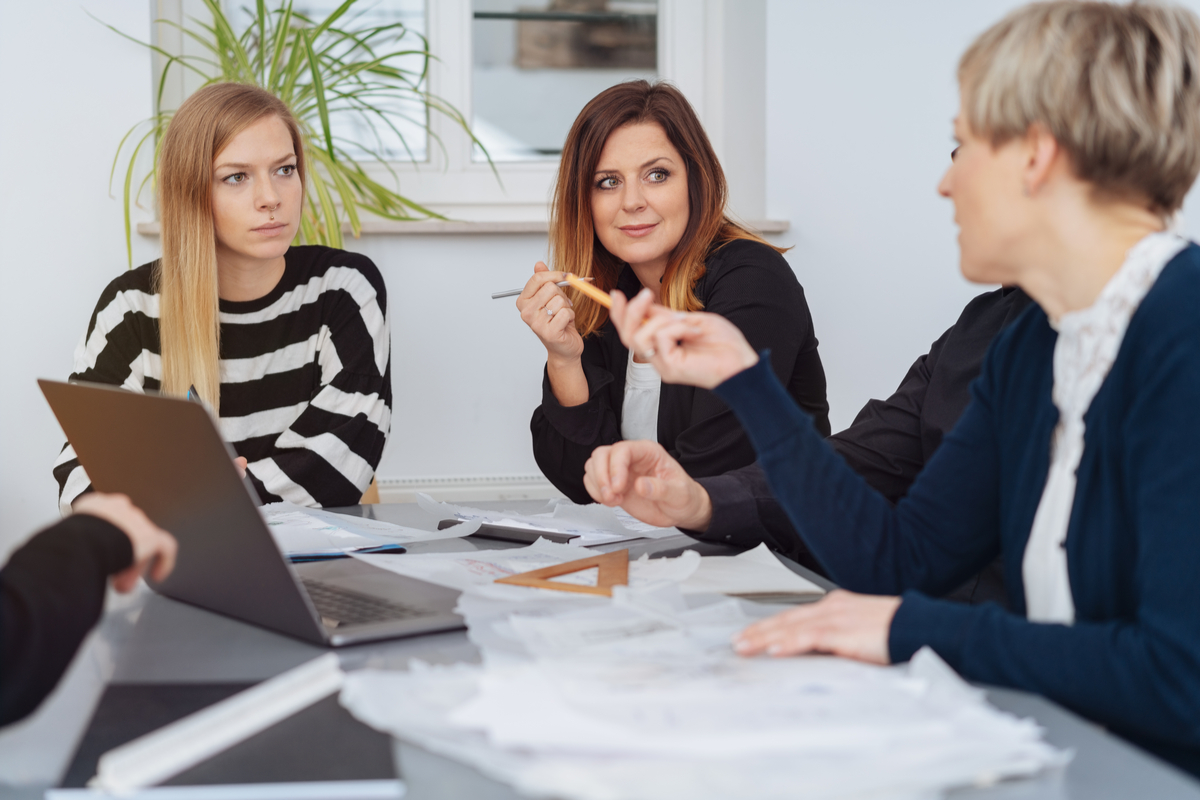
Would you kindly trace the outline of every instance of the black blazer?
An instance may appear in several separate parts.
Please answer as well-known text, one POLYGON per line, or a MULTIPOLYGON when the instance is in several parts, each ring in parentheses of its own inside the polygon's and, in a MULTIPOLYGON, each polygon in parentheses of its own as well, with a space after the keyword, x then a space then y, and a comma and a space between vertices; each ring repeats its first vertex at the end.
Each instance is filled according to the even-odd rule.
MULTIPOLYGON (((899 502, 964 411, 970 400, 969 386, 978 375, 992 339, 1019 317, 1032 301, 1021 290, 1011 286, 977 296, 966 306, 957 322, 932 344, 930 351, 916 360, 893 395, 886 400, 870 399, 849 428, 828 438, 831 445, 866 482, 893 503, 899 502)), ((706 533, 691 533, 698 538, 750 547, 765 541, 770 547, 818 571, 823 571, 808 553, 778 500, 774 496, 758 463, 745 468, 701 481, 712 502, 713 516, 706 533)), ((968 602, 1005 601, 1002 567, 997 561, 948 597, 968 602)))
MULTIPOLYGON (((803 289, 785 259, 772 248, 756 241, 734 240, 716 249, 705 261, 706 271, 693 288, 705 310, 726 317, 741 330, 755 350, 771 349, 771 366, 797 403, 813 417, 817 430, 827 436, 830 430, 825 378, 803 289)), ((535 459, 544 474, 560 491, 577 503, 593 502, 583 485, 584 466, 594 448, 621 440, 621 418, 628 354, 610 320, 585 340, 582 363, 589 387, 589 400, 580 406, 560 406, 544 373, 542 404, 534 412, 531 423, 535 459)), ((663 383, 658 412, 658 441, 694 478, 718 475, 753 463, 755 452, 730 409, 709 390, 663 383)), ((643 287, 628 266, 619 277, 617 287, 631 298, 643 287)))

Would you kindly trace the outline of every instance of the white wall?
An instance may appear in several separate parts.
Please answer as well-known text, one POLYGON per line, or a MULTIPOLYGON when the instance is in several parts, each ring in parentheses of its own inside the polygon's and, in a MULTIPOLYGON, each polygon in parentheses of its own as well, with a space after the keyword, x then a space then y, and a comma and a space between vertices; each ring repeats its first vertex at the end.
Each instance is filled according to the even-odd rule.
MULTIPOLYGON (((888 395, 909 365, 956 317, 967 300, 980 290, 959 278, 951 206, 933 191, 951 150, 950 121, 956 109, 955 62, 972 37, 1014 4, 1003 0, 894 2, 769 0, 767 22, 767 217, 789 219, 793 229, 775 240, 796 246, 788 256, 807 290, 829 379, 834 428, 846 425, 868 397, 888 395)), ((44 0, 38 3, 7 3, 0 33, 0 151, 6 154, 5 182, 0 189, 0 243, 7 301, 0 316, 4 383, 0 405, 0 557, 37 525, 55 518, 55 486, 49 470, 63 438, 34 383, 35 377, 66 377, 74 348, 102 286, 125 266, 120 204, 106 194, 112 151, 128 126, 150 112, 150 68, 147 54, 86 17, 84 9, 134 35, 149 36, 147 3, 113 0, 44 0)), ((527 421, 538 400, 542 353, 508 301, 490 301, 489 292, 521 285, 533 262, 545 256, 544 236, 481 236, 477 237, 369 237, 350 245, 377 260, 389 285, 394 336, 395 414, 392 439, 379 472, 383 478, 533 474, 527 421)), ((156 256, 157 240, 135 236, 136 264, 156 256)), ((1200 230, 1195 211, 1185 214, 1184 230, 1200 230)))
MULTIPOLYGON (((0 258, 5 298, 0 315, 0 340, 3 344, 3 390, 0 394, 0 558, 34 527, 56 518, 56 486, 49 472, 63 437, 34 380, 39 377, 65 378, 70 370, 73 351, 102 288, 126 263, 120 203, 108 197, 108 174, 114 150, 127 128, 151 112, 151 75, 146 51, 122 39, 85 14, 85 9, 104 21, 145 40, 149 35, 148 3, 125 0, 49 0, 33 3, 6 2, 0 31, 0 148, 5 160, 0 197, 0 258)), ((152 251, 139 242, 137 255, 147 261, 152 251)))
MULTIPOLYGON (((968 284, 959 274, 952 204, 936 195, 936 185, 948 164, 958 100, 955 73, 958 58, 976 35, 1021 3, 1010 0, 921 0, 917 2, 862 0, 839 2, 768 0, 767 41, 767 217, 790 220, 792 228, 774 241, 796 246, 787 256, 807 291, 828 379, 833 429, 844 428, 868 399, 890 395, 910 365, 957 317, 967 300, 988 288, 968 284)), ((1200 203, 1194 190, 1183 214, 1182 229, 1193 236, 1200 231, 1200 203)), ((1200 0, 1182 4, 1200 12, 1200 0)))

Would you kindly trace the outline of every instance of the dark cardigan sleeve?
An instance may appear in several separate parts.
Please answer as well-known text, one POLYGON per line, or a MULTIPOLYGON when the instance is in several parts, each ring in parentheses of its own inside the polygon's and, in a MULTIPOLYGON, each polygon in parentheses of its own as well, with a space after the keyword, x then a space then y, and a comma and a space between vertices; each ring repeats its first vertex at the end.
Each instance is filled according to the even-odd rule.
MULTIPOLYGON (((771 349, 773 369, 798 404, 813 416, 825 436, 829 431, 825 378, 804 292, 787 262, 767 244, 739 239, 720 248, 709 258, 706 274, 697 282, 696 291, 707 311, 721 315, 735 324, 755 347, 771 349)), ((542 405, 535 410, 531 424, 535 458, 546 477, 572 500, 579 503, 593 502, 583 485, 584 467, 594 448, 621 440, 619 397, 614 386, 613 368, 624 369, 628 351, 616 341, 603 338, 617 336, 609 324, 602 331, 586 340, 582 361, 589 388, 589 399, 582 405, 566 408, 558 404, 544 376, 542 405)), ((665 383, 660 394, 659 441, 692 477, 719 475, 754 462, 754 450, 732 411, 713 392, 665 383)))
POLYGON ((72 660, 82 640, 99 619, 103 607, 108 576, 129 567, 134 557, 130 540, 118 527, 96 517, 78 513, 43 531, 15 552, 0 575, 0 725, 11 723, 30 714, 52 690, 72 660))
MULTIPOLYGON (((893 503, 903 496, 925 463, 922 445, 921 409, 938 356, 948 331, 933 346, 929 354, 921 356, 912 366, 897 391, 885 401, 870 400, 847 430, 829 437, 828 442, 867 483, 893 503)), ((712 505, 712 516, 707 531, 691 533, 696 538, 747 547, 764 542, 773 549, 807 566, 817 567, 770 487, 761 465, 757 463, 717 476, 698 479, 708 494, 712 505)))
MULTIPOLYGON (((995 556, 999 540, 999 445, 993 400, 997 378, 988 362, 973 388, 971 405, 903 500, 893 508, 847 467, 816 434, 767 369, 757 365, 717 388, 739 413, 759 451, 766 474, 801 535, 835 581, 848 589, 877 594, 905 594, 888 633, 892 661, 907 660, 920 646, 929 645, 967 679, 1038 692, 1124 734, 1181 748, 1188 756, 1174 760, 1200 764, 1200 723, 1200 617, 1196 613, 1195 575, 1200 566, 1200 543, 1193 534, 1200 514, 1200 494, 1194 490, 1200 470, 1200 429, 1194 411, 1200 404, 1200 355, 1191 338, 1180 336, 1144 360, 1155 367, 1139 377, 1137 399, 1129 409, 1126 436, 1129 444, 1122 470, 1139 545, 1133 569, 1138 593, 1136 613, 1066 625, 1037 623, 991 604, 967 606, 928 597, 946 590, 995 556)), ((1072 573, 1077 591, 1105 592, 1104 575, 1072 573)))

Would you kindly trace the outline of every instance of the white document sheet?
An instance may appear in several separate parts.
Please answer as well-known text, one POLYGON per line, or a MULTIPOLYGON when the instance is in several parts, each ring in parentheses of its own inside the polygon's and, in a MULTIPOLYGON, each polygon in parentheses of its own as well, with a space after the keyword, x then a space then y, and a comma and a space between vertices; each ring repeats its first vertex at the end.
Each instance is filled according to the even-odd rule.
POLYGON ((418 494, 418 504, 422 509, 443 519, 456 519, 536 531, 572 534, 578 536, 570 544, 577 546, 590 546, 646 538, 661 538, 679 534, 676 528, 656 528, 640 522, 622 511, 618 513, 611 509, 598 505, 579 506, 564 500, 552 501, 544 513, 531 515, 505 511, 491 511, 435 501, 426 494, 418 494))
POLYGON ((288 557, 299 558, 332 557, 363 549, 422 541, 431 541, 466 536, 478 529, 479 523, 469 523, 441 531, 429 531, 401 526, 389 523, 303 507, 287 502, 264 505, 260 511, 279 547, 288 557))
POLYGON ((764 543, 757 547, 736 556, 709 556, 703 557, 696 571, 683 582, 680 589, 685 593, 698 593, 711 592, 752 597, 756 595, 794 595, 800 597, 822 596, 826 591, 788 569, 772 554, 764 543))

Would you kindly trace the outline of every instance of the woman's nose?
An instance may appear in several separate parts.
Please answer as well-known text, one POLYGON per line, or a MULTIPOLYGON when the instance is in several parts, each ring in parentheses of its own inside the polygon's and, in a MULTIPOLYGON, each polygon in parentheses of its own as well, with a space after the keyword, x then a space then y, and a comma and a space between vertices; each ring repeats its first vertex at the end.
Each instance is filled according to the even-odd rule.
POLYGON ((627 183, 622 198, 622 208, 627 212, 633 212, 641 209, 646 206, 645 195, 640 186, 635 182, 631 183, 627 183))
POLYGON ((951 173, 953 169, 953 164, 946 171, 937 185, 937 191, 942 197, 951 198, 951 173))
POLYGON ((272 210, 280 204, 280 197, 272 181, 269 179, 256 181, 258 190, 256 198, 256 204, 259 209, 272 210))

